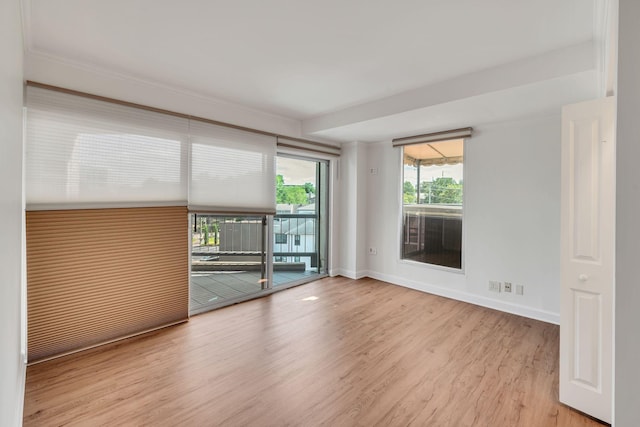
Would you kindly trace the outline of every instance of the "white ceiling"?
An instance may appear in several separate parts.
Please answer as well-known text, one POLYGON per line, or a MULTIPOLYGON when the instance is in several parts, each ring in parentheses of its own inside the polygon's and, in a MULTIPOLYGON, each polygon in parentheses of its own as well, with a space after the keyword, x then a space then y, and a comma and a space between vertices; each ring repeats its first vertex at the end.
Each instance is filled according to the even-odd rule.
POLYGON ((304 135, 340 140, 378 140, 455 124, 460 120, 450 120, 451 106, 469 99, 471 103, 457 106, 461 112, 473 108, 483 110, 477 120, 498 120, 514 116, 548 111, 561 105, 594 96, 597 89, 598 22, 596 13, 602 0, 328 0, 245 0, 241 1, 203 0, 23 0, 25 15, 25 38, 28 52, 45 55, 230 102, 301 121, 304 135), (505 73, 518 74, 518 79, 505 78, 505 73), (516 100, 515 109, 508 106, 516 100))

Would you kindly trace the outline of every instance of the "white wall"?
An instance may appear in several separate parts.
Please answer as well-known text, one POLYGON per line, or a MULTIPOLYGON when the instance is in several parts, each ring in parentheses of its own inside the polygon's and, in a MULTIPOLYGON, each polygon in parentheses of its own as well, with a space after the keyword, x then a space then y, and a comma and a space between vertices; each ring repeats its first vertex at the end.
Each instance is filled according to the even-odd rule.
POLYGON ((555 323, 559 323, 560 175, 560 112, 556 115, 475 127, 473 137, 467 142, 465 157, 465 273, 451 272, 417 263, 399 261, 399 242, 401 206, 399 201, 401 164, 400 150, 392 148, 389 141, 368 146, 367 191, 366 209, 361 209, 355 222, 367 224, 364 244, 356 250, 368 257, 368 275, 386 281, 555 323), (507 281, 524 286, 524 295, 488 292, 488 280, 507 281), (367 255, 369 246, 377 247, 377 255, 367 255), (372 169, 379 169, 376 175, 368 173, 372 169))
POLYGON ((25 368, 21 354, 21 284, 22 268, 21 264, 22 230, 22 69, 23 58, 20 7, 20 0, 0 1, 0 50, 2 57, 0 64, 0 425, 5 426, 21 425, 24 393, 25 368))
POLYGON ((640 369, 638 365, 640 358, 640 287, 636 268, 639 262, 640 250, 640 180, 638 172, 640 155, 640 53, 639 47, 640 39, 640 3, 636 0, 619 0, 619 24, 617 142, 616 246, 615 349, 615 392, 614 417, 615 427, 640 426, 640 369))
POLYGON ((355 239, 356 259, 356 277, 364 277, 368 268, 368 256, 367 235, 368 231, 367 212, 367 201, 369 200, 368 181, 369 172, 368 165, 368 146, 364 143, 357 143, 357 155, 358 159, 356 167, 357 191, 355 197, 351 196, 356 202, 357 209, 353 212, 355 215, 355 228, 356 234, 355 239))
POLYGON ((229 102, 177 89, 156 83, 124 76, 98 69, 92 69, 31 52, 27 52, 25 59, 25 79, 37 82, 131 102, 234 124, 294 137, 300 137, 301 123, 296 120, 264 112, 229 102))
POLYGON ((366 216, 368 165, 368 143, 353 142, 347 144, 343 144, 339 167, 339 178, 334 182, 338 188, 337 196, 334 201, 336 209, 333 213, 333 223, 338 228, 338 233, 332 244, 334 253, 339 254, 334 260, 334 269, 331 274, 338 274, 352 278, 360 278, 366 276, 368 266, 366 242, 367 225, 366 216))

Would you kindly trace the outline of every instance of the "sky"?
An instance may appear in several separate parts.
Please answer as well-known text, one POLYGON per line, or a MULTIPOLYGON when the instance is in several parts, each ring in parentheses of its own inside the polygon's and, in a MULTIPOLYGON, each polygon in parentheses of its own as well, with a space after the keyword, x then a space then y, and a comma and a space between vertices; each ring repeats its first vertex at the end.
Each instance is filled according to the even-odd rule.
POLYGON ((312 183, 315 187, 316 181, 316 162, 285 157, 277 156, 277 170, 276 174, 283 175, 285 185, 302 185, 307 182, 312 183))

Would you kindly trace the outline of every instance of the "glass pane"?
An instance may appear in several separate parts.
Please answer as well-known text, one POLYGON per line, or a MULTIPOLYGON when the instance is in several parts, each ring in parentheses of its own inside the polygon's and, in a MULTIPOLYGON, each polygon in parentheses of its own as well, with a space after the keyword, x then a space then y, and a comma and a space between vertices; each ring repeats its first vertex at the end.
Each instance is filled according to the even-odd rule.
POLYGON ((463 140, 449 141, 411 145, 403 148, 403 215, 402 258, 425 263, 462 269, 462 223, 463 201, 463 140))
POLYGON ((264 241, 265 229, 265 217, 243 216, 225 216, 193 214, 191 218, 191 245, 192 249, 191 266, 190 311, 194 314, 224 305, 266 288, 266 257, 264 241))
POLYGON ((276 205, 277 213, 274 218, 273 228, 274 238, 274 261, 273 282, 274 286, 284 285, 306 280, 325 272, 324 266, 325 258, 320 249, 326 245, 321 242, 325 239, 326 229, 322 226, 326 213, 325 188, 326 172, 320 172, 326 169, 326 162, 282 156, 278 156, 276 166, 276 205))

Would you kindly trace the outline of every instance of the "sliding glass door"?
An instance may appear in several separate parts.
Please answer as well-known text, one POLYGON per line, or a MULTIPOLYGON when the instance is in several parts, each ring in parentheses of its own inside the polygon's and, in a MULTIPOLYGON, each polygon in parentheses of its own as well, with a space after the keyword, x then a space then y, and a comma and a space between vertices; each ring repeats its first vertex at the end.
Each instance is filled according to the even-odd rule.
POLYGON ((191 260, 190 289, 190 315, 196 314, 266 294, 277 288, 281 289, 314 280, 327 274, 328 186, 328 161, 280 155, 276 159, 277 169, 275 187, 277 212, 275 216, 228 215, 204 213, 190 213, 191 260))
POLYGON ((327 207, 328 183, 327 175, 328 163, 324 161, 298 157, 278 155, 276 159, 276 205, 277 213, 273 220, 273 283, 274 287, 294 285, 315 279, 319 276, 327 273, 327 207))
POLYGON ((228 216, 205 214, 191 214, 191 266, 190 313, 195 314, 249 298, 268 288, 266 255, 267 251, 265 238, 267 218, 263 216, 228 216))

